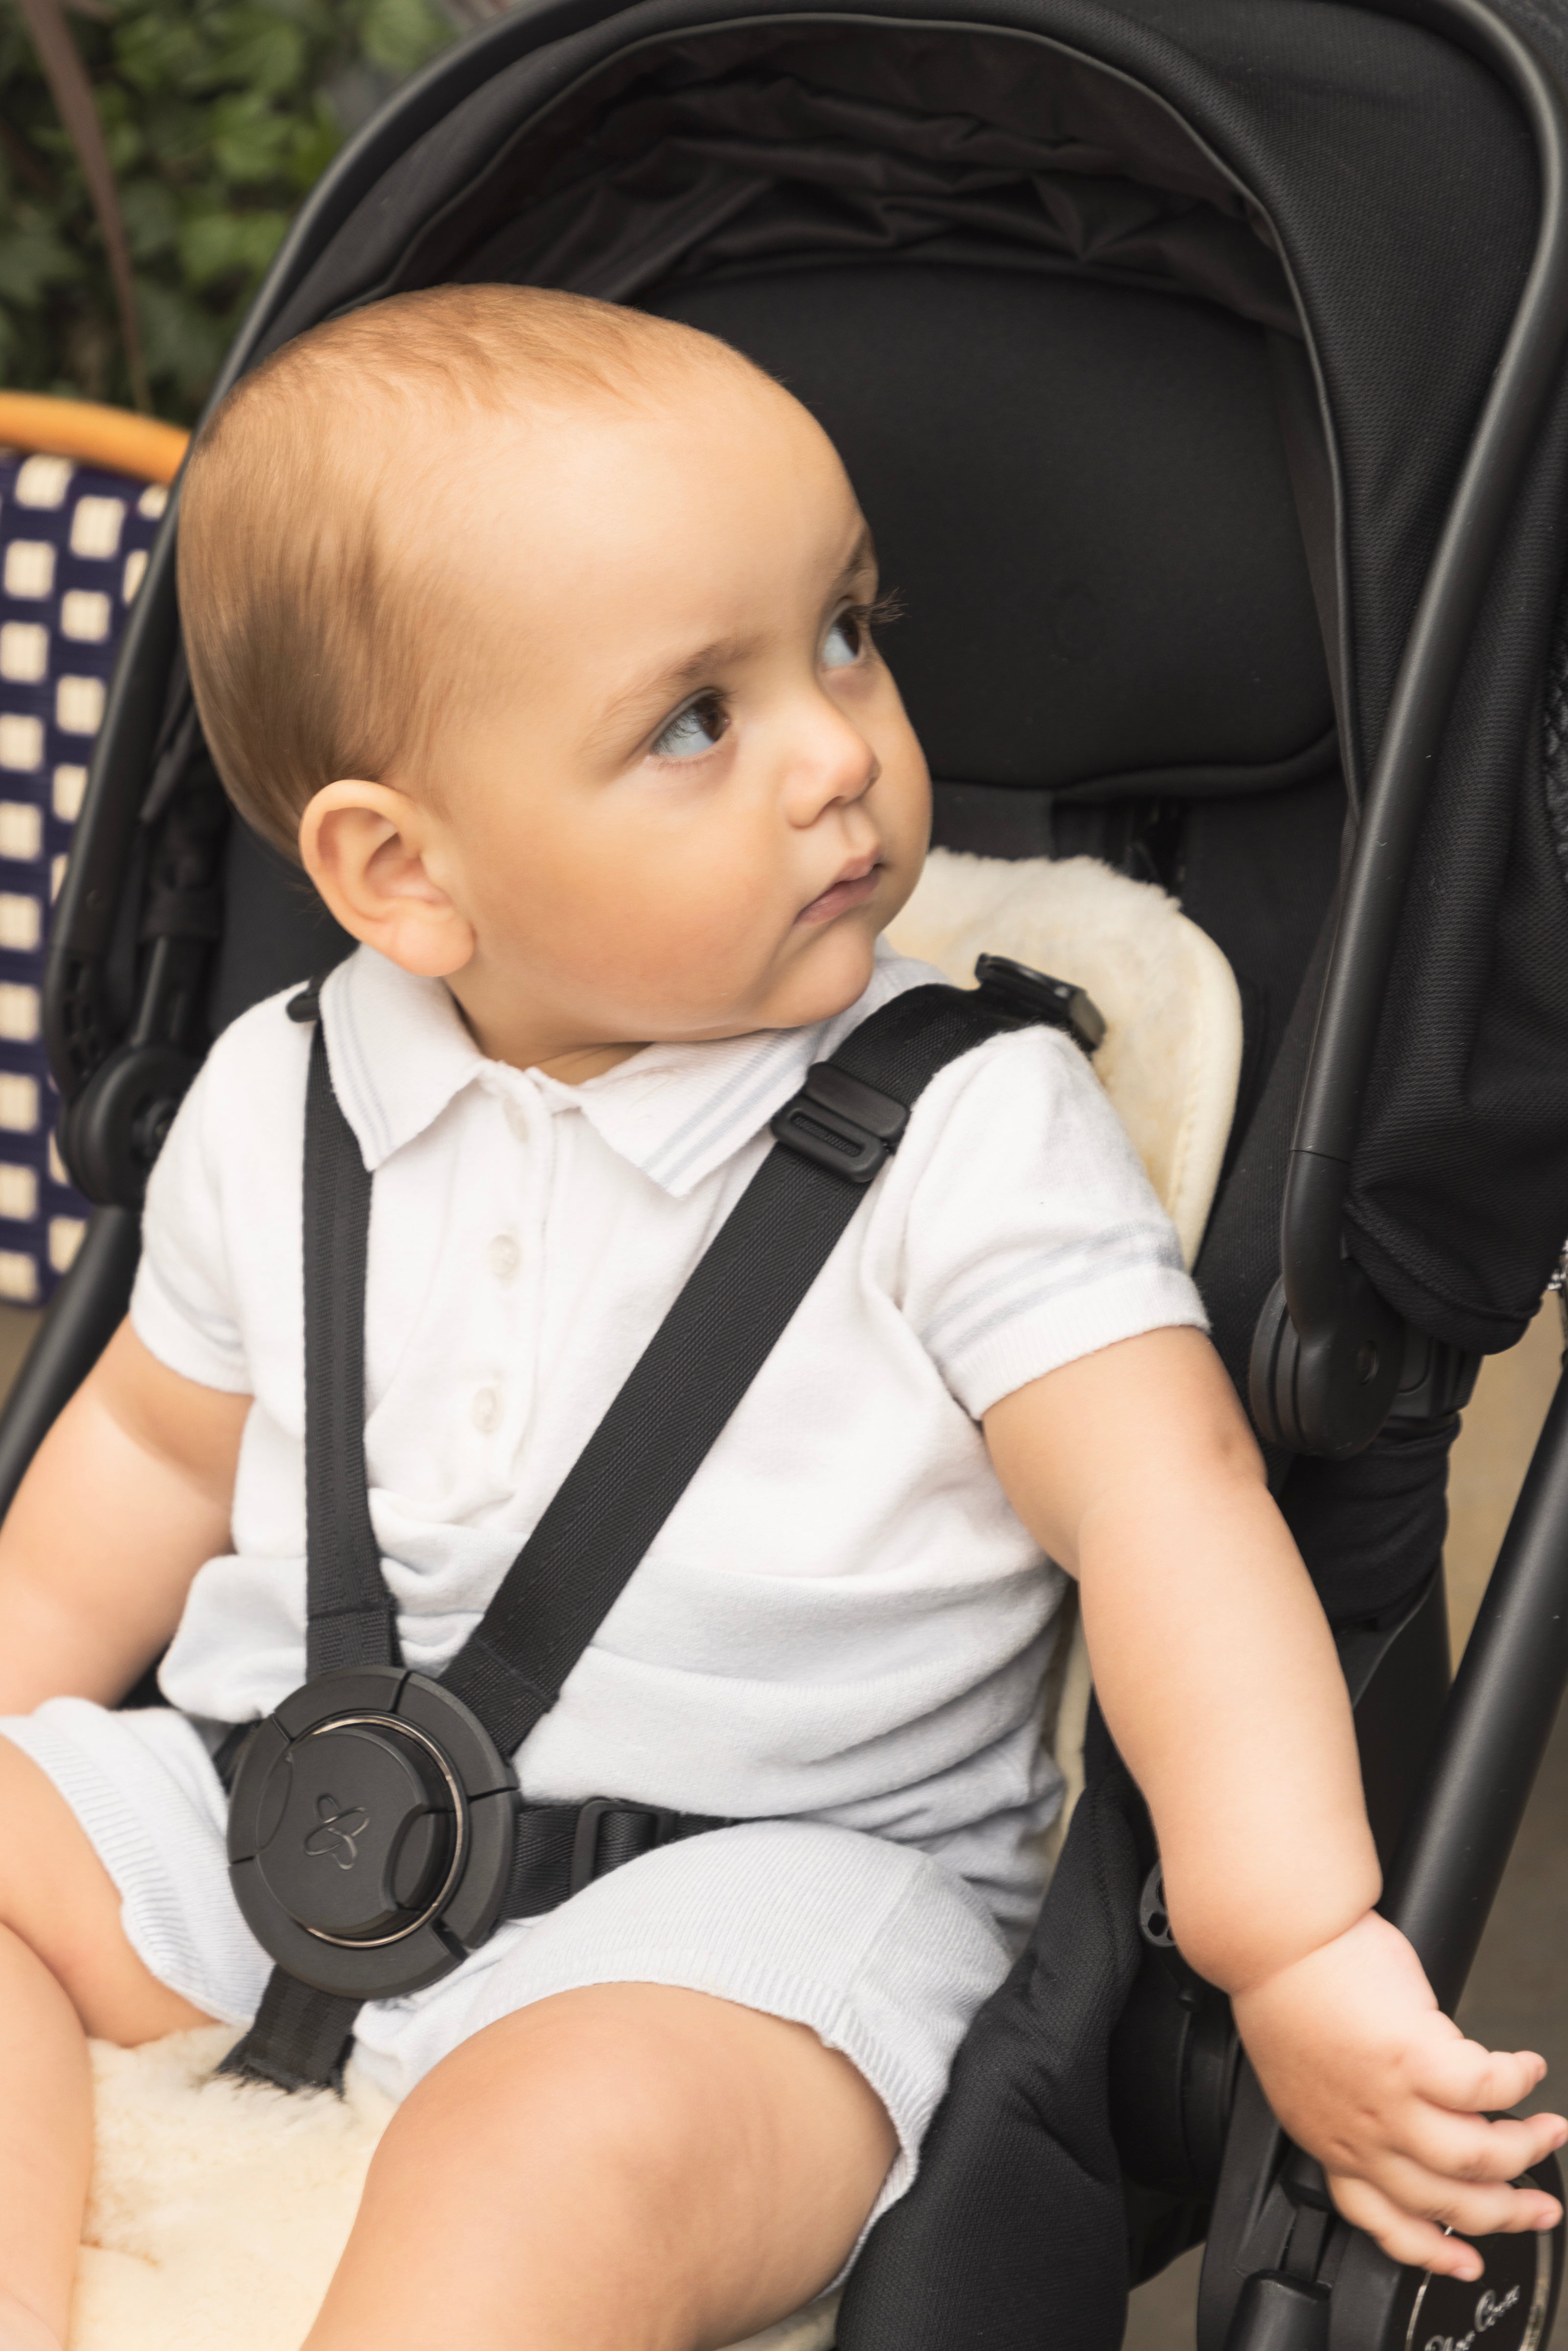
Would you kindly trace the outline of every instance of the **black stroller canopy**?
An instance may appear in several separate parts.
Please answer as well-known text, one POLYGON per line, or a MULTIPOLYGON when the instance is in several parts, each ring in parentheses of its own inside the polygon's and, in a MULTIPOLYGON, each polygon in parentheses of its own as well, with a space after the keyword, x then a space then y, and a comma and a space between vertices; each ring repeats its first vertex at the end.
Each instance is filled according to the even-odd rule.
MULTIPOLYGON (((577 1, 511 14, 434 66, 348 152, 303 214, 232 359, 227 381, 290 335, 347 307, 434 281, 513 278, 642 303, 736 340, 814 404, 842 448, 908 611, 888 647, 939 779, 938 839, 1013 851, 1048 844, 1047 800, 1290 799, 1339 769, 1354 809, 1376 758, 1411 622, 1530 269, 1542 195, 1531 126, 1502 78, 1465 47, 1464 0, 1431 6, 1428 25, 1329 0, 979 0, 849 9, 656 0, 610 16, 577 1)), ((1542 695, 1552 642, 1568 410, 1552 408, 1479 615, 1436 776, 1357 1140, 1348 1216, 1355 1253, 1397 1312, 1456 1348, 1508 1344, 1532 1309, 1562 1236, 1563 1114, 1546 1072, 1568 1014, 1568 928, 1542 765, 1542 695)), ((57 929, 50 1031, 68 1096, 130 1019, 104 977, 116 898, 151 771, 172 649, 172 531, 143 587, 57 929)), ((1328 887, 1322 795, 1299 909, 1285 909, 1290 986, 1241 1107, 1251 1126, 1206 1253, 1218 1332, 1236 1370, 1276 1259, 1281 1175, 1304 1058, 1277 1051, 1328 887)), ((151 790, 167 807, 200 751, 176 698, 151 790)), ((216 986, 220 1016, 240 1008, 266 965, 225 937, 216 986)))
POLYGON ((1197 295, 1309 343, 1319 375, 1342 510, 1334 654, 1350 677, 1345 747, 1356 783, 1375 750, 1420 585, 1530 262, 1537 199, 1529 127, 1484 66, 1415 27, 1316 0, 1189 0, 1183 7, 1057 5, 763 12, 690 0, 650 0, 561 41, 549 36, 580 10, 529 11, 426 80, 426 99, 460 69, 494 68, 391 167, 344 220, 306 224, 233 371, 323 316, 415 285, 493 278, 554 284, 625 302, 689 277, 892 258, 1055 270, 1197 295))

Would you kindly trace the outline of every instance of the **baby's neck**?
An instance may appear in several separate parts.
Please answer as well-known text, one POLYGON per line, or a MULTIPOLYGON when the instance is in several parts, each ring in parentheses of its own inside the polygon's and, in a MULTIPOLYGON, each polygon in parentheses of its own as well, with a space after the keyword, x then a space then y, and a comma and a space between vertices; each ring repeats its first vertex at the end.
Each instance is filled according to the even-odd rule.
POLYGON ((570 1086, 580 1085, 604 1073, 643 1050, 643 1043, 627 1043, 586 1046, 574 1049, 537 1064, 542 1072, 561 1083, 570 1086))

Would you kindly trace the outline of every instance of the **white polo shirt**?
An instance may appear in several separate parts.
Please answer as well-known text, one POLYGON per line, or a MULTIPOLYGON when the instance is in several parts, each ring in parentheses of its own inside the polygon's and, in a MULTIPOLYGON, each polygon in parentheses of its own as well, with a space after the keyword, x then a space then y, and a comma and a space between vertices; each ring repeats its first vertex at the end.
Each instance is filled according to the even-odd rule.
MULTIPOLYGON (((1172 1229, 1087 1062, 1062 1035, 1037 1028, 993 1039, 939 1074, 807 1300, 517 1761, 525 1793, 542 1802, 608 1793, 702 1813, 821 1821, 913 1844, 960 1872, 1015 1935, 1039 1899, 1041 1839, 1060 1793, 1038 1733, 1040 1690, 1063 1581, 1012 1513, 992 1472, 977 1420, 999 1397, 1073 1358, 1154 1327, 1204 1322, 1172 1229)), ((654 1045, 579 1088, 485 1059, 446 991, 361 948, 326 982, 321 1011, 335 1088, 375 1180, 368 1270, 366 1447, 372 1517, 409 1665, 434 1673, 455 1654, 768 1145, 768 1122, 818 1061, 881 1003, 940 975, 883 951, 861 1002, 822 1026, 695 1045, 654 1045)), ((151 1352, 192 1381, 251 1396, 235 1494, 231 1552, 200 1570, 161 1679, 172 1703, 229 1722, 267 1712, 305 1677, 301 1162, 309 1030, 287 1019, 284 995, 255 1008, 219 1039, 177 1119, 151 1181, 131 1321, 151 1352)))

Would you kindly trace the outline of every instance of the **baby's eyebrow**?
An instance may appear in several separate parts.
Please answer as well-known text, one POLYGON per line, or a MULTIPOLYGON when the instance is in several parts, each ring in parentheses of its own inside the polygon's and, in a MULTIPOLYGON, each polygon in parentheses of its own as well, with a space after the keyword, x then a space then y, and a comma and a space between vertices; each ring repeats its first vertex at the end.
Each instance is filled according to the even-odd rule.
POLYGON ((604 706, 593 736, 612 735, 625 718, 651 705, 662 708, 666 702, 711 677, 721 667, 742 663, 758 652, 760 640, 754 636, 716 640, 678 662, 648 674, 613 696, 604 706))
MULTIPOLYGON (((758 651, 762 640, 754 636, 717 639, 681 660, 647 674, 614 695, 604 706, 591 737, 591 743, 614 735, 627 719, 650 707, 660 708, 708 680, 722 667, 742 664, 758 651)), ((869 525, 863 525, 855 544, 831 589, 830 599, 841 592, 861 573, 875 565, 874 543, 869 525)))

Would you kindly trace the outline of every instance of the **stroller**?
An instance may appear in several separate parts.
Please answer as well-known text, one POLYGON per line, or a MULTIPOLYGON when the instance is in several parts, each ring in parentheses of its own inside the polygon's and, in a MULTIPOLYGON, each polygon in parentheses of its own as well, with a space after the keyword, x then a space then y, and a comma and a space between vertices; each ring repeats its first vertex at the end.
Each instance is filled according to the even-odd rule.
MULTIPOLYGON (((349 148, 300 216, 230 360, 225 385, 291 335, 348 307, 438 280, 540 282, 638 305, 721 335, 788 382, 838 443, 906 611, 886 647, 934 773, 937 844, 984 858, 1090 856, 1169 889, 1228 957, 1241 992, 1245 1040, 1233 1133, 1197 1270, 1219 1348, 1264 1441, 1277 1493, 1340 1638, 1392 1915, 1412 1938, 1447 2008, 1458 1999, 1568 1672, 1568 1402, 1559 1394, 1452 1693, 1439 1572, 1447 1454, 1480 1359, 1523 1332, 1568 1227, 1568 1108, 1550 1072, 1568 1012, 1568 632, 1560 518, 1567 500, 1568 26, 1531 0, 549 0, 497 20, 425 71, 349 148)), ((1113 2351, 1130 2283, 1205 2237, 1201 2351, 1373 2351, 1488 2336, 1489 2351, 1538 2351, 1556 2309, 1563 2237, 1490 2241, 1486 2294, 1397 2268, 1333 2215, 1319 2170, 1284 2142, 1238 2053, 1226 2009, 1171 1947, 1147 1816, 1093 1718, 1080 1802, 1034 1941, 962 2050, 917 2189, 883 2221, 852 2276, 839 2325, 841 2351, 1113 2351)), ((1 1500, 126 1309, 145 1176, 210 1038, 255 1000, 329 964, 349 943, 224 803, 196 723, 179 643, 171 511, 129 625, 51 941, 45 1012, 68 1166, 99 1208, 0 1426, 1 1500)))

